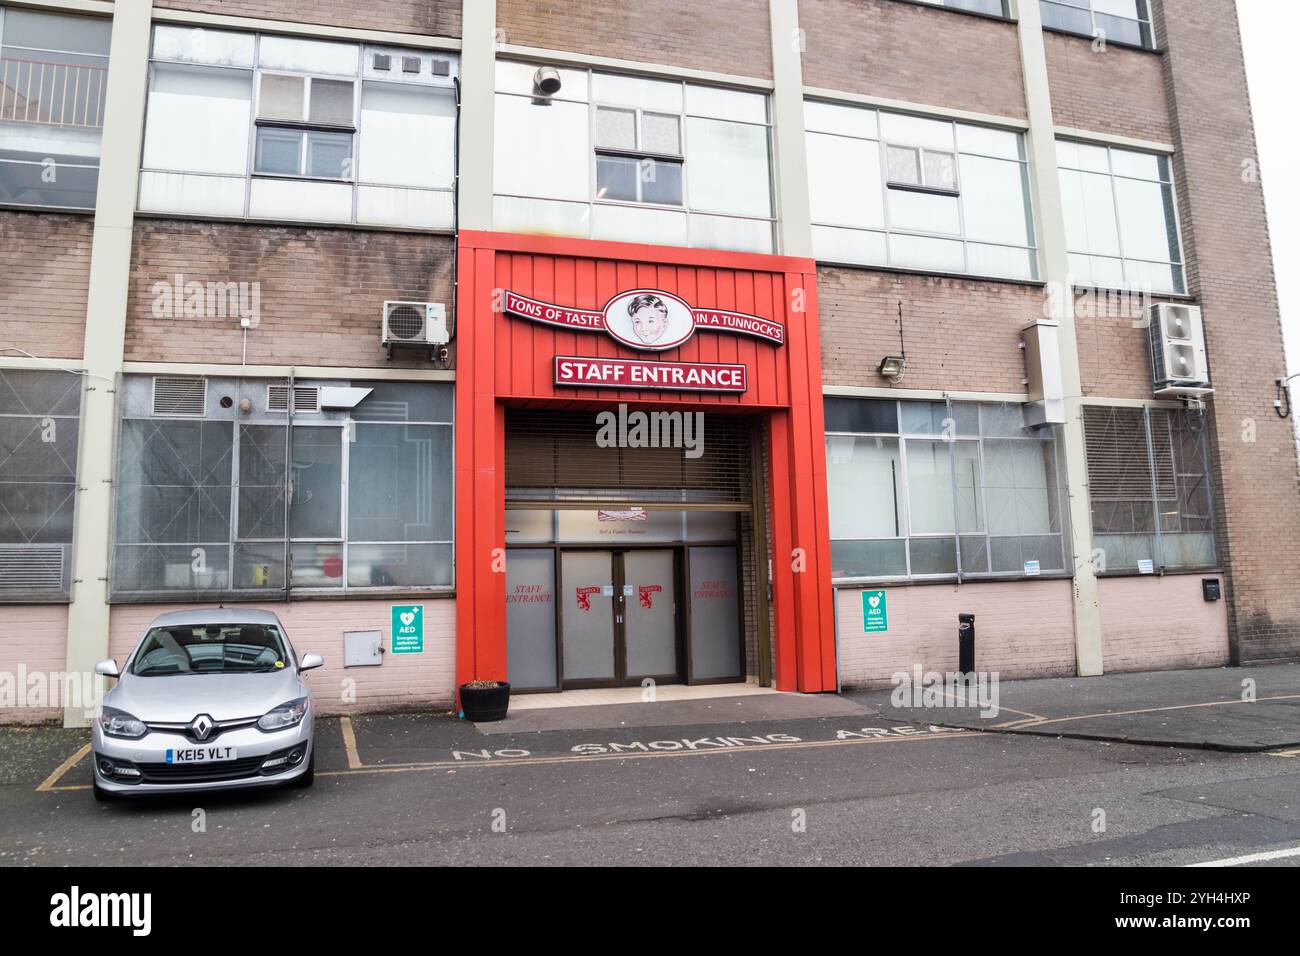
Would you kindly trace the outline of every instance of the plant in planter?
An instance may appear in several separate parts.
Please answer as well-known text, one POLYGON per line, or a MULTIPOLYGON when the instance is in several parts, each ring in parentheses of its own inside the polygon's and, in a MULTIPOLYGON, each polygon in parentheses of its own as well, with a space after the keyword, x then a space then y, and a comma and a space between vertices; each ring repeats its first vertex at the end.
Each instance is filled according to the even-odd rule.
POLYGON ((462 714, 465 719, 476 722, 487 722, 501 720, 506 717, 508 710, 510 687, 509 682, 499 681, 476 680, 459 686, 459 690, 462 714))

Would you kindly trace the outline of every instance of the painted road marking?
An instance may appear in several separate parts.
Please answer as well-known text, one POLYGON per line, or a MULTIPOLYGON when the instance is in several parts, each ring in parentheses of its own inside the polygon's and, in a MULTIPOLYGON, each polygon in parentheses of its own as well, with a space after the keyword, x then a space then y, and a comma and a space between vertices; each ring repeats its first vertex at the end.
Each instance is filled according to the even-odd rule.
POLYGON ((1300 847, 1283 850, 1264 852, 1212 861, 1201 862, 1186 865, 1191 868, 1222 867, 1237 866, 1288 858, 1300 857, 1300 847))
POLYGON ((1289 758, 1296 757, 1300 757, 1300 748, 1295 749, 1275 751, 1267 753, 1268 756, 1289 758))
POLYGON ((999 725, 998 729, 1015 729, 1034 728, 1046 725, 1104 717, 1131 716, 1188 709, 1259 703, 1269 701, 1300 700, 1300 695, 1283 695, 1279 696, 1260 697, 1255 700, 1247 701, 1238 699, 1222 701, 1217 701, 1124 711, 1114 711, 1093 713, 1055 718, 1017 721, 999 725))
POLYGON ((340 719, 340 728, 347 757, 349 770, 362 769, 364 765, 360 758, 353 726, 350 717, 343 715, 340 719))
MULTIPOLYGON (((66 759, 36 788, 37 792, 47 792, 57 789, 69 789, 56 787, 57 782, 89 753, 91 749, 91 744, 87 743, 66 759)), ((88 785, 77 789, 89 789, 88 785)))
MULTIPOLYGON (((825 740, 794 740, 744 747, 729 747, 725 749, 709 749, 655 750, 594 754, 579 753, 518 756, 467 761, 457 759, 384 765, 371 765, 354 769, 316 772, 318 777, 344 777, 389 773, 426 772, 473 767, 506 767, 569 764, 640 759, 769 752, 774 750, 813 749, 832 747, 958 739, 987 736, 980 731, 961 731, 938 728, 927 730, 908 728, 917 732, 910 734, 863 736, 863 731, 838 731, 837 734, 854 734, 858 736, 825 740)), ((47 787, 47 793, 90 789, 87 784, 47 787)), ((502 748, 507 752, 528 754, 515 748, 502 748)), ((882 728, 864 728, 865 731, 880 731, 882 728)))

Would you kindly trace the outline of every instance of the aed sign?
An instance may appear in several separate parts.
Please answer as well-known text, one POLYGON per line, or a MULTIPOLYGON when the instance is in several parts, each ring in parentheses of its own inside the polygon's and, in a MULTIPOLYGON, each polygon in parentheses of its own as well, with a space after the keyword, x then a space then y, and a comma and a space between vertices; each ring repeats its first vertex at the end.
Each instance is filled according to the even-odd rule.
POLYGON ((422 653, 424 649, 423 605, 411 605, 409 606, 391 606, 391 649, 393 653, 422 653))
POLYGON ((554 362, 555 382, 557 386, 708 392, 741 393, 747 391, 747 369, 744 365, 668 362, 627 359, 599 359, 570 356, 556 356, 554 362))
POLYGON ((864 633, 879 633, 888 631, 887 595, 885 590, 867 591, 862 593, 864 629, 864 633))

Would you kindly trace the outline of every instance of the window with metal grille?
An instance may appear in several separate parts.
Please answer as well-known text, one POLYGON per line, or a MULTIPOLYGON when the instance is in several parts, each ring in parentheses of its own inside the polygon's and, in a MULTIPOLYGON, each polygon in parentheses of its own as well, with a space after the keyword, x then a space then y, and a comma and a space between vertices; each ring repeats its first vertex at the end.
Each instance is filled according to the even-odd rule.
POLYGON ((1090 498, 1096 560, 1100 573, 1206 568, 1218 564, 1214 532, 1213 497, 1203 414, 1172 409, 1089 406, 1084 411, 1090 498))
POLYGON ((1027 429, 1020 404, 985 404, 826 398, 828 482, 833 575, 837 580, 920 579, 1067 574, 1069 554, 1059 446, 1055 429, 1027 429))
POLYGON ((82 376, 71 372, 0 369, 0 602, 62 601, 69 598, 82 386, 82 376))

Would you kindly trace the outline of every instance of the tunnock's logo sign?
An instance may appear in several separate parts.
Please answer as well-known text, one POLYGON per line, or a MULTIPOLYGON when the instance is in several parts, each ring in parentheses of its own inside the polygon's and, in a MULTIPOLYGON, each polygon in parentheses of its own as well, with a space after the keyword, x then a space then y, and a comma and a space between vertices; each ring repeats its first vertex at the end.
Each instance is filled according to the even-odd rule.
POLYGON ((750 314, 728 310, 694 308, 675 294, 653 289, 634 289, 617 294, 609 300, 601 311, 577 309, 539 301, 503 289, 502 310, 507 314, 530 321, 578 331, 604 332, 625 346, 640 351, 662 351, 678 347, 702 329, 758 338, 779 346, 785 344, 785 328, 782 323, 750 314))

